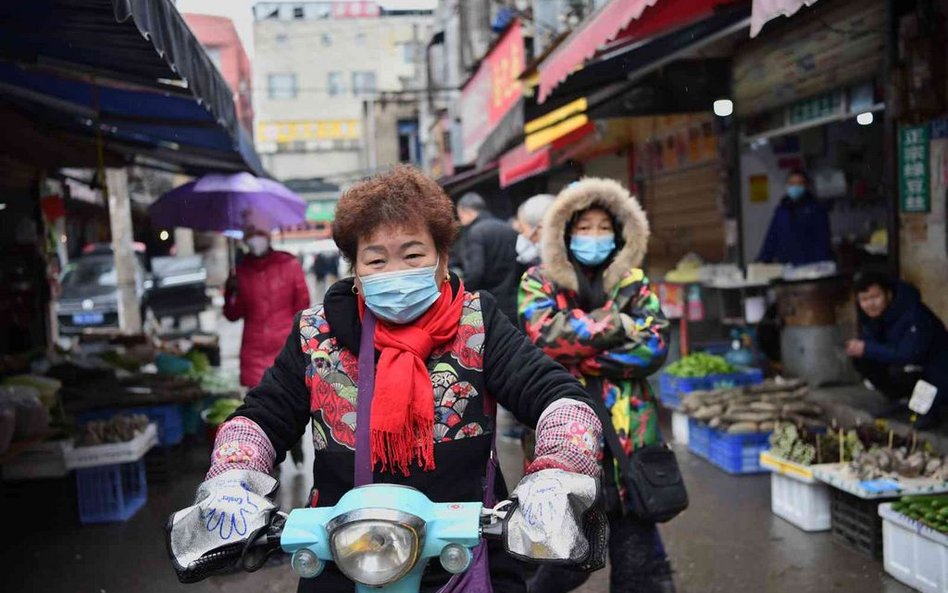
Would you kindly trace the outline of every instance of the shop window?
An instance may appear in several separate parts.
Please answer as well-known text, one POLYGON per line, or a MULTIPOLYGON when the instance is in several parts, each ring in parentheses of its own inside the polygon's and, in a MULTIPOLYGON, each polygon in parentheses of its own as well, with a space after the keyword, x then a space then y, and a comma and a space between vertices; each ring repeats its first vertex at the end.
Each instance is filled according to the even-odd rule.
POLYGON ((375 72, 367 71, 352 72, 352 91, 354 95, 358 96, 376 93, 376 76, 375 72))
POLYGON ((283 100, 296 98, 298 92, 296 74, 279 73, 281 74, 272 74, 268 75, 268 98, 276 100, 283 100))
POLYGON ((328 93, 331 96, 338 96, 345 93, 345 86, 344 73, 337 71, 330 71, 328 75, 327 83, 328 93))

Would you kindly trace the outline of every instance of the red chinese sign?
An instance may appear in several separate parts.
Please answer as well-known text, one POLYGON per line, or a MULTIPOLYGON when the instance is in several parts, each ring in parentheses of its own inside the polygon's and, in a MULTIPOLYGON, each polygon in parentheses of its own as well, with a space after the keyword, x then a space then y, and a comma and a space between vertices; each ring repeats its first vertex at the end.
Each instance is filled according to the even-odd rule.
POLYGON ((521 24, 518 20, 513 23, 483 60, 475 73, 464 86, 459 106, 459 112, 461 120, 463 152, 461 162, 466 163, 474 161, 480 146, 500 120, 506 115, 522 96, 522 89, 519 78, 525 67, 524 43, 521 24))
POLYGON ((486 57, 484 61, 490 73, 492 91, 488 118, 491 125, 497 124, 516 103, 522 95, 522 89, 519 79, 525 68, 524 41, 520 22, 516 21, 507 31, 500 41, 486 57))

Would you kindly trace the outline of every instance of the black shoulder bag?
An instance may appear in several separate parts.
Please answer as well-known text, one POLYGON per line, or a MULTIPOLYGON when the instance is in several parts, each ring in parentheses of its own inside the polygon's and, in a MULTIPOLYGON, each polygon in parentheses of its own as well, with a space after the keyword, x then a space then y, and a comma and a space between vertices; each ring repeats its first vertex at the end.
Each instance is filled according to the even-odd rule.
POLYGON ((662 442, 634 449, 630 457, 625 455, 611 417, 602 400, 600 379, 587 378, 587 388, 593 408, 600 420, 607 449, 604 470, 603 483, 607 507, 611 509, 624 509, 618 490, 618 484, 613 484, 611 468, 613 462, 617 465, 620 477, 624 482, 628 495, 630 511, 635 517, 643 521, 661 523, 669 521, 689 506, 688 496, 675 454, 668 445, 662 442))

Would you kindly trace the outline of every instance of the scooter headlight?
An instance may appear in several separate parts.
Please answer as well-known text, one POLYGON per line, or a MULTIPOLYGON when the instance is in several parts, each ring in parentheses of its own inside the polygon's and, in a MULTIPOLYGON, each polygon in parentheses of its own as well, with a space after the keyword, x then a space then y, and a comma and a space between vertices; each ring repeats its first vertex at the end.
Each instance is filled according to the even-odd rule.
POLYGON ((403 513, 382 509, 363 509, 354 514, 338 517, 328 524, 333 559, 340 571, 351 580, 365 585, 379 587, 389 584, 405 576, 416 564, 420 551, 424 522, 419 518, 403 513))

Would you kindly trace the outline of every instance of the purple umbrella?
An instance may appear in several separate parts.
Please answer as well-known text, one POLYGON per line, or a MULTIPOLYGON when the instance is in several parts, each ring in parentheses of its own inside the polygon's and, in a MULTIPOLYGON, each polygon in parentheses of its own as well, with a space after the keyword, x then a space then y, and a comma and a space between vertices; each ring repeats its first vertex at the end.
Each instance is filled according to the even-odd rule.
POLYGON ((230 175, 208 174, 195 181, 180 186, 166 193, 149 207, 154 228, 170 229, 176 227, 184 227, 199 231, 219 231, 237 230, 251 227, 267 231, 280 227, 301 224, 305 219, 306 205, 305 201, 281 184, 272 180, 256 177, 249 173, 244 172, 230 175))

